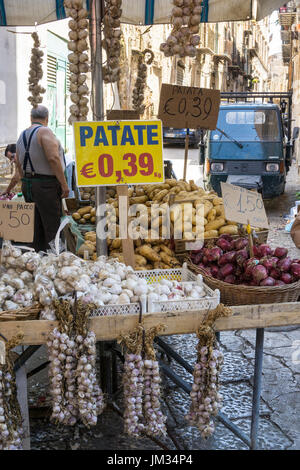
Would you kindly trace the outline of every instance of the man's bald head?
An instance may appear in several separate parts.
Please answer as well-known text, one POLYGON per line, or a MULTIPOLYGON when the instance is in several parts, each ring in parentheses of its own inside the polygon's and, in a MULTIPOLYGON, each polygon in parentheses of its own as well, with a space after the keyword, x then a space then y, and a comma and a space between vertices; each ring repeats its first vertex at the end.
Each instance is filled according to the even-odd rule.
POLYGON ((39 122, 44 125, 47 125, 48 123, 49 112, 47 108, 48 107, 46 107, 42 105, 38 105, 37 107, 32 108, 31 113, 31 122, 39 122))

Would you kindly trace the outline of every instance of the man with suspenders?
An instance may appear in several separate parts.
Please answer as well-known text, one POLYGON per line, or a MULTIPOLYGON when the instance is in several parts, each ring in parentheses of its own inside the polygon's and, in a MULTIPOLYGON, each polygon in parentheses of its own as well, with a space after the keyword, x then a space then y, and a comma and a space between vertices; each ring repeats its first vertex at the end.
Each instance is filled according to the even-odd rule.
POLYGON ((26 202, 35 202, 35 221, 33 247, 37 251, 46 251, 49 247, 49 243, 54 239, 60 224, 60 219, 62 211, 62 204, 61 199, 69 196, 69 188, 66 181, 64 173, 65 168, 64 153, 60 143, 51 130, 47 127, 48 123, 48 109, 44 106, 40 105, 32 109, 31 114, 31 126, 22 132, 17 142, 16 160, 18 171, 22 177, 22 191, 26 202))

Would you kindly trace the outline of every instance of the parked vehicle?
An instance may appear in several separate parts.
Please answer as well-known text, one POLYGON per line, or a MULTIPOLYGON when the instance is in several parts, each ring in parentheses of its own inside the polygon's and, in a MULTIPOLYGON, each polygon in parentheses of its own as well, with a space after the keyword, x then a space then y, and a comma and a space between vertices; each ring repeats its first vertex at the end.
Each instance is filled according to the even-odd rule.
MULTIPOLYGON (((185 144, 185 140, 187 129, 182 128, 178 128, 164 127, 163 130, 163 143, 166 144, 180 144, 184 145, 185 144)), ((189 145, 197 147, 200 139, 200 131, 195 129, 189 129, 189 145)))
POLYGON ((251 189, 253 188, 261 192, 264 198, 272 198, 284 192, 286 181, 286 175, 291 164, 293 141, 291 137, 291 123, 292 93, 221 93, 221 98, 227 98, 227 103, 221 103, 216 130, 208 131, 200 144, 200 164, 204 164, 204 178, 206 187, 214 190, 221 196, 221 181, 251 189), (278 104, 273 103, 275 99, 279 100, 278 104))

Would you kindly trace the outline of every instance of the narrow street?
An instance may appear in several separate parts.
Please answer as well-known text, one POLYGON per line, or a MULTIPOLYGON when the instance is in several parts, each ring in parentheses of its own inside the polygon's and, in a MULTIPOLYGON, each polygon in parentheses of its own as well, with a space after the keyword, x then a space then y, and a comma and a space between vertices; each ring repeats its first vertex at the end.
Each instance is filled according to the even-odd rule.
MULTIPOLYGON (((299 424, 300 402, 300 327, 288 327, 286 328, 274 328, 265 331, 262 394, 260 411, 259 440, 259 448, 271 450, 300 449, 300 428, 299 424)), ((29 379, 29 403, 31 407, 31 440, 33 449, 104 449, 108 450, 141 449, 155 450, 161 448, 158 444, 147 438, 139 439, 130 438, 123 433, 123 423, 117 412, 108 407, 99 418, 96 428, 87 429, 80 425, 70 429, 57 427, 49 422, 49 416, 36 418, 43 415, 44 406, 49 404, 47 369, 29 379)), ((255 344, 255 329, 232 332, 222 332, 221 337, 221 344, 225 359, 221 377, 221 393, 224 399, 222 413, 226 415, 242 430, 248 435, 250 431, 255 344)), ((169 436, 159 441, 169 449, 176 449, 174 442, 178 443, 181 449, 226 449, 239 450, 247 449, 246 445, 221 423, 216 420, 216 431, 212 438, 205 442, 201 439, 197 429, 187 425, 184 416, 188 411, 190 401, 189 397, 168 379, 164 379, 163 397, 164 401, 164 410, 168 417, 169 430, 173 440, 169 436)), ((269 244, 286 246, 290 251, 292 256, 299 257, 299 250, 294 246, 288 233, 284 231, 284 223, 283 217, 293 205, 298 185, 296 170, 294 166, 289 173, 285 194, 271 201, 265 202, 270 222, 269 244)), ((196 360, 196 335, 180 335, 164 339, 191 364, 196 360)), ((178 177, 183 166, 184 148, 165 148, 165 157, 174 161, 174 170, 178 177)), ((44 346, 29 360, 28 371, 47 359, 44 346)), ((197 177, 190 160, 188 167, 188 180, 193 173, 193 179, 199 182, 202 170, 197 166, 197 177)), ((172 363, 175 371, 189 383, 192 376, 178 365, 172 363)), ((122 411, 122 398, 120 393, 115 401, 122 411)), ((192 148, 189 156, 196 157, 198 151, 192 148)), ((119 372, 123 369, 118 362, 119 372)))

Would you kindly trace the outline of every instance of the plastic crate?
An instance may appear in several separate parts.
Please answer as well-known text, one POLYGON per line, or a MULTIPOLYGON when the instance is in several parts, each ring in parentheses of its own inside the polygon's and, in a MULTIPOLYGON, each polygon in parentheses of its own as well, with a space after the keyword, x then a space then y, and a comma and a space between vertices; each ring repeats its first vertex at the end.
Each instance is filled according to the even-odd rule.
POLYGON ((146 313, 146 307, 147 303, 146 299, 142 299, 140 303, 121 304, 121 305, 116 304, 106 305, 100 307, 92 312, 91 317, 119 315, 133 315, 142 313, 142 314, 146 313))
MULTIPOLYGON (((162 301, 153 301, 148 295, 147 300, 147 313, 160 312, 165 312, 193 310, 207 310, 216 308, 220 301, 220 293, 219 289, 213 290, 204 283, 203 286, 206 293, 205 297, 193 300, 185 299, 173 301, 174 300, 162 301)), ((147 280, 149 284, 152 284, 158 282, 163 279, 174 280, 181 282, 202 281, 202 276, 199 277, 188 269, 185 262, 182 268, 166 270, 137 271, 135 272, 138 276, 147 280)))
MULTIPOLYGON (((204 289, 207 295, 199 299, 192 300, 162 301, 153 301, 146 296, 141 296, 141 301, 138 303, 125 304, 119 305, 115 304, 102 306, 95 310, 91 315, 92 317, 97 316, 126 315, 145 313, 196 310, 204 310, 216 308, 220 301, 220 294, 219 290, 213 290, 203 283, 204 289)), ((202 281, 202 275, 198 276, 188 269, 185 262, 182 268, 165 270, 133 271, 140 278, 146 279, 149 284, 153 284, 163 279, 174 280, 181 282, 202 281)))

